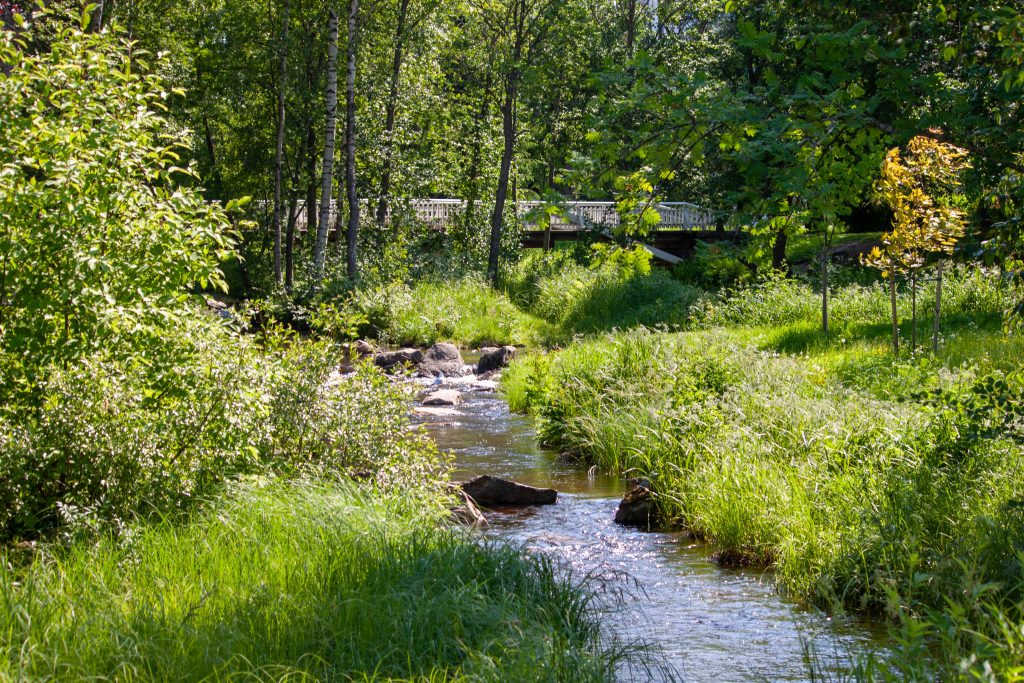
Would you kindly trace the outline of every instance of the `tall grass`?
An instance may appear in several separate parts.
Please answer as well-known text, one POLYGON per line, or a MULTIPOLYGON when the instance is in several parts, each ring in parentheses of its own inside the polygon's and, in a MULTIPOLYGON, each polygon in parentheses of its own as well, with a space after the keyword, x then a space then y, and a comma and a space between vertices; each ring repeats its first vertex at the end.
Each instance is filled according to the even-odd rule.
POLYGON ((691 307, 704 296, 700 290, 675 280, 667 272, 657 269, 648 274, 626 272, 612 264, 585 266, 573 259, 570 253, 556 252, 532 255, 523 259, 506 282, 510 297, 523 309, 557 327, 564 339, 575 335, 645 326, 681 327, 688 322, 691 307))
POLYGON ((586 593, 542 558, 524 556, 513 549, 477 543, 435 525, 436 507, 394 497, 373 498, 340 484, 279 484, 239 488, 184 525, 167 522, 138 526, 120 538, 43 548, 26 563, 9 549, 0 561, 0 680, 125 681, 278 680, 484 680, 499 681, 608 680, 622 652, 603 645, 586 593))
POLYGON ((549 336, 548 327, 543 321, 520 310, 506 297, 493 289, 481 279, 471 277, 452 281, 424 281, 411 286, 398 283, 356 292, 351 305, 369 319, 367 332, 389 344, 423 346, 439 341, 450 341, 466 346, 521 344, 533 344, 549 336))
MULTIPOLYGON (((638 331, 593 339, 556 354, 523 357, 505 376, 505 390, 515 408, 534 412, 542 438, 551 445, 607 469, 642 474, 654 482, 663 516, 711 542, 723 563, 771 565, 782 590, 832 608, 866 610, 911 623, 916 619, 963 619, 1007 656, 985 660, 1005 671, 1024 663, 1024 657, 991 619, 972 607, 964 617, 952 607, 981 586, 993 585, 991 614, 1001 614, 1015 600, 1023 568, 1018 552, 1024 547, 1018 500, 1024 477, 1021 440, 1012 433, 992 430, 977 438, 980 416, 952 405, 919 403, 914 396, 923 389, 941 388, 954 394, 974 385, 980 372, 976 366, 942 368, 929 358, 898 362, 864 353, 848 355, 844 375, 859 371, 877 376, 855 387, 818 356, 785 356, 744 343, 728 330, 669 335, 638 331)), ((990 330, 986 341, 995 341, 1001 334, 990 330)))

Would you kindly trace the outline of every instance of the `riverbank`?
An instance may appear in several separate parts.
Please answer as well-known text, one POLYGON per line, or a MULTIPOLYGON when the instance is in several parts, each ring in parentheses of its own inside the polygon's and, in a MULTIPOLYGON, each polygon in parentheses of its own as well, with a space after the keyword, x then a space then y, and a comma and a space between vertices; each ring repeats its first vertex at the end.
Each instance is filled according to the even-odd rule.
POLYGON ((504 400, 493 392, 471 391, 450 414, 420 418, 441 449, 453 453, 454 479, 467 479, 486 474, 559 490, 557 504, 540 508, 502 507, 485 512, 489 524, 480 530, 485 536, 513 542, 571 568, 578 575, 594 575, 602 589, 597 594, 603 627, 624 641, 643 640, 651 657, 632 663, 619 679, 642 681, 682 680, 694 683, 761 680, 810 680, 823 674, 842 679, 860 654, 886 648, 884 631, 860 620, 836 618, 779 594, 769 574, 756 569, 720 567, 709 556, 708 547, 681 531, 653 532, 614 523, 615 509, 625 489, 624 479, 561 457, 557 452, 539 447, 531 418, 510 412, 504 400), (818 660, 820 670, 812 672, 809 660, 818 660))
POLYGON ((904 643, 894 665, 905 676, 925 678, 958 671, 1011 670, 1021 660, 1004 624, 1020 623, 1014 605, 1021 588, 1019 492, 1024 481, 1022 445, 1017 432, 1020 342, 997 326, 1004 299, 988 280, 967 274, 954 284, 945 346, 937 356, 893 359, 882 329, 872 331, 866 312, 882 306, 882 292, 850 289, 837 295, 841 337, 826 340, 808 326, 810 303, 791 283, 771 284, 704 310, 707 329, 673 334, 636 330, 582 341, 556 353, 527 355, 505 373, 503 388, 512 408, 533 413, 543 442, 598 469, 646 477, 653 485, 664 524, 687 530, 710 544, 721 564, 772 567, 781 590, 827 608, 883 614, 894 622, 904 643))

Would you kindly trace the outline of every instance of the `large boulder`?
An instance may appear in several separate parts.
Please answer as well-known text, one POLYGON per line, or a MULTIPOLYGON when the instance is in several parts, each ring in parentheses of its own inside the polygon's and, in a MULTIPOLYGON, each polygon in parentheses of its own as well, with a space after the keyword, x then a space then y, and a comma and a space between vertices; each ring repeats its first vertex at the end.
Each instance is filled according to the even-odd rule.
POLYGON ((477 374, 479 375, 506 367, 516 356, 517 350, 515 346, 508 345, 500 347, 485 347, 481 349, 481 355, 478 362, 477 369, 477 374))
POLYGON ((619 524, 650 529, 658 525, 660 521, 659 514, 651 482, 645 479, 635 479, 630 482, 631 486, 620 502, 615 515, 614 521, 619 524))
POLYGON ((385 370, 390 370, 406 363, 415 365, 419 363, 423 356, 420 350, 413 348, 405 348, 394 351, 387 351, 379 353, 374 357, 374 361, 377 366, 385 370))
POLYGON ((422 376, 435 377, 442 372, 447 376, 460 377, 466 374, 464 362, 457 347, 450 343, 436 343, 423 355, 419 362, 419 372, 422 376))
POLYGON ((462 402, 462 396, 459 391, 452 389, 441 389, 428 394, 422 401, 423 406, 452 406, 457 405, 462 402))
POLYGON ((487 475, 483 475, 461 484, 462 490, 466 493, 479 505, 497 507, 540 505, 555 504, 558 492, 553 489, 542 489, 487 475))

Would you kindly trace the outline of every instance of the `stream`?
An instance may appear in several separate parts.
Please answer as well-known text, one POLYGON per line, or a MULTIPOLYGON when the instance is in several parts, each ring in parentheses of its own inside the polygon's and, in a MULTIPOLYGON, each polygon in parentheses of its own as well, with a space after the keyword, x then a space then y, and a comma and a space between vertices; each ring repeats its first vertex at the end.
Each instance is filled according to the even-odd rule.
POLYGON ((807 660, 809 651, 823 671, 840 675, 855 654, 884 646, 883 631, 864 622, 834 618, 779 596, 767 571, 721 568, 710 557, 710 550, 681 533, 643 531, 614 524, 613 515, 626 486, 623 480, 581 467, 539 447, 530 418, 511 414, 505 402, 493 392, 469 391, 453 415, 418 417, 442 449, 455 454, 455 481, 488 474, 535 486, 555 488, 560 493, 556 505, 487 512, 489 526, 483 533, 556 557, 578 576, 596 573, 611 595, 602 615, 612 634, 621 641, 647 643, 660 666, 620 671, 622 680, 745 681, 811 681, 807 660))

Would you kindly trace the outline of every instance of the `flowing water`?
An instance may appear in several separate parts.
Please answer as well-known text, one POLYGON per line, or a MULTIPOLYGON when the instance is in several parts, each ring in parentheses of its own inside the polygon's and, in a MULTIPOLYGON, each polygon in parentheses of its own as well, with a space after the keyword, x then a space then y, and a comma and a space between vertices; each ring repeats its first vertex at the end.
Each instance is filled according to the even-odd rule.
POLYGON ((589 471, 539 447, 529 418, 510 414, 506 403, 493 393, 469 392, 455 414, 421 418, 441 448, 455 454, 457 480, 488 474, 559 491, 557 505, 488 512, 489 534, 556 557, 568 564, 576 575, 594 574, 605 577, 603 585, 620 598, 608 601, 605 620, 619 640, 647 642, 664 668, 622 671, 623 680, 677 679, 687 681, 772 681, 809 680, 808 651, 826 671, 841 672, 854 653, 880 647, 880 632, 862 623, 835 619, 780 597, 766 572, 721 568, 713 562, 706 547, 679 533, 647 532, 620 526, 611 521, 626 484, 620 478, 589 471))

